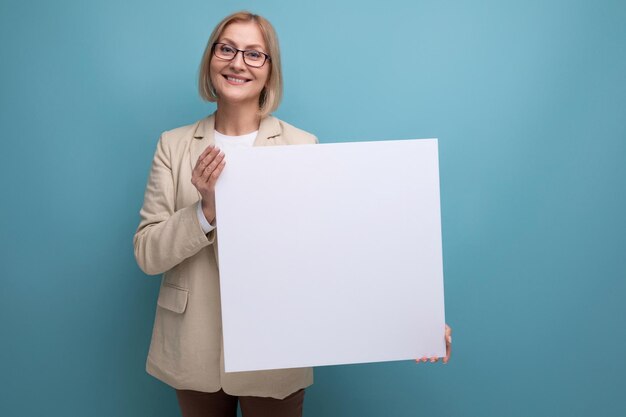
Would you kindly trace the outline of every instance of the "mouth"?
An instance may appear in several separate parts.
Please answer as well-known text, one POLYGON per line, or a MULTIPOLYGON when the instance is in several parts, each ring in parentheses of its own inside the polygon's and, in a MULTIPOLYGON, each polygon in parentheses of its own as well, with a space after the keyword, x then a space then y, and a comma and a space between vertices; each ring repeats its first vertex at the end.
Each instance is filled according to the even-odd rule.
POLYGON ((229 84, 236 85, 242 85, 252 80, 244 78, 243 78, 230 75, 223 75, 223 76, 229 84))

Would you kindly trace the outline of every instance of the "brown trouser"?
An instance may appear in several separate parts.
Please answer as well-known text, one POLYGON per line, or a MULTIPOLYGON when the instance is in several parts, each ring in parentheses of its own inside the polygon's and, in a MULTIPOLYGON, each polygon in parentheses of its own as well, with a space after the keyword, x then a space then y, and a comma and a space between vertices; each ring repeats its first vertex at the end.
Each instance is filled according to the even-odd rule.
POLYGON ((214 393, 209 393, 190 390, 176 390, 177 397, 183 417, 236 417, 237 406, 239 402, 243 417, 301 417, 305 390, 302 389, 281 400, 272 398, 244 396, 232 396, 221 390, 214 393))

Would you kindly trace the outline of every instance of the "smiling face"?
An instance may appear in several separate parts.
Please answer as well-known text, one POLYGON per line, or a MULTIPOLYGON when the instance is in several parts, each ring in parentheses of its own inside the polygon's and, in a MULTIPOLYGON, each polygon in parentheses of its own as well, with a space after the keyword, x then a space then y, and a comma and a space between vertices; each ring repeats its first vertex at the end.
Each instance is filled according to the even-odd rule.
MULTIPOLYGON (((218 97, 217 104, 241 104, 254 105, 258 107, 260 95, 268 80, 271 65, 268 60, 261 68, 250 67, 244 63, 242 53, 238 52, 233 60, 225 61, 213 55, 210 64, 210 78, 218 97)), ((267 48, 260 30, 255 22, 234 22, 225 27, 217 42, 227 44, 241 50, 253 49, 267 54, 267 48)))

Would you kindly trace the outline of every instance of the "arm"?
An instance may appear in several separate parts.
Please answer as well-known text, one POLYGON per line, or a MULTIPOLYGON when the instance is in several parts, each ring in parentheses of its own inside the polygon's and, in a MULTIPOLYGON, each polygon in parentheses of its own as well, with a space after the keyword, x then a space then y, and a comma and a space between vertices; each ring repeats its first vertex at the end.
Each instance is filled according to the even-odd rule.
POLYGON ((196 211, 196 203, 175 212, 175 194, 174 181, 171 169, 171 156, 163 135, 160 139, 155 153, 149 178, 145 193, 143 206, 140 212, 141 220, 133 240, 135 257, 140 268, 146 273, 150 275, 160 274, 174 267, 185 259, 194 255, 203 248, 213 243, 214 239, 214 231, 206 235, 201 228, 196 211))

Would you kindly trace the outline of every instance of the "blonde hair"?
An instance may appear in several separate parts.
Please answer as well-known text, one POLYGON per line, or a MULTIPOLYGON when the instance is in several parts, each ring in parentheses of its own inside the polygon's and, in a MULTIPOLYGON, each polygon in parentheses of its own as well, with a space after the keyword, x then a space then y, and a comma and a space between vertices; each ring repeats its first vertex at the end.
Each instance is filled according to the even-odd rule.
POLYGON ((210 64, 213 57, 212 49, 215 42, 217 42, 227 26, 234 22, 253 22, 257 24, 261 32, 267 48, 267 52, 271 58, 266 61, 265 65, 270 65, 270 69, 267 84, 263 89, 259 98, 259 116, 265 117, 277 109, 282 98, 283 90, 283 84, 278 39, 275 30, 269 21, 263 17, 246 11, 241 11, 232 14, 224 18, 215 28, 211 34, 207 43, 202 59, 199 71, 199 84, 198 84, 200 96, 206 101, 215 102, 218 98, 210 77, 210 64))

